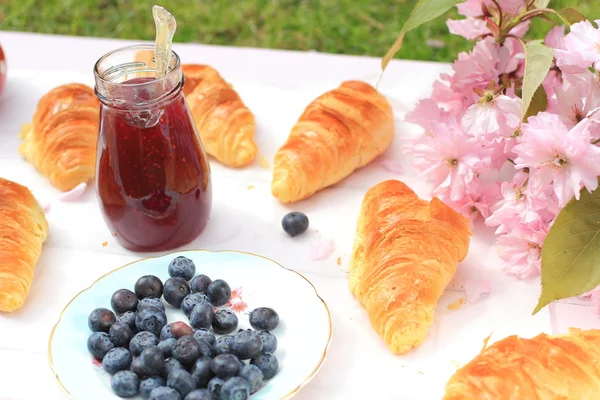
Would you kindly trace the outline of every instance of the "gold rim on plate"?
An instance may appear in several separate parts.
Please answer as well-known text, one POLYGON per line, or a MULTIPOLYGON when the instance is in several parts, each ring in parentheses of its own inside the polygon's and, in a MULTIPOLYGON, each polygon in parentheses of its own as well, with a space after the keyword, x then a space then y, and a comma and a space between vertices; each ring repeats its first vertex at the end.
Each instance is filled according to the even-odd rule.
POLYGON ((62 310, 58 320, 53 327, 50 334, 48 344, 48 360, 50 368, 59 386, 70 399, 76 400, 63 385, 54 367, 52 359, 52 342, 55 331, 62 318, 65 311, 80 295, 90 289, 101 280, 110 275, 133 264, 150 259, 165 257, 175 253, 198 252, 221 253, 234 253, 252 256, 264 259, 270 261, 284 270, 295 273, 307 282, 313 289, 317 297, 323 304, 327 313, 329 325, 329 333, 326 345, 323 353, 318 363, 311 373, 295 388, 287 394, 283 396, 280 400, 285 400, 292 397, 314 377, 322 365, 326 357, 328 348, 330 344, 332 336, 332 323, 330 311, 325 301, 321 298, 313 284, 305 277, 300 273, 292 269, 287 268, 275 261, 267 257, 247 252, 232 250, 221 250, 215 251, 203 249, 204 250, 186 250, 170 252, 159 256, 147 257, 136 260, 121 266, 103 275, 97 279, 88 287, 82 290, 73 297, 62 310))

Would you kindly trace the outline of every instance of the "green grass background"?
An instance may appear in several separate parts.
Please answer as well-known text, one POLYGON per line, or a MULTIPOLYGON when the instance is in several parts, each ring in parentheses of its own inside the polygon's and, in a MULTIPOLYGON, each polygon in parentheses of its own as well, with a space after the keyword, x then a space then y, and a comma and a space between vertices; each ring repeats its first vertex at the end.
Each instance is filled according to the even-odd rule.
MULTIPOLYGON (((33 32, 146 40, 154 40, 154 27, 151 11, 152 4, 164 5, 176 16, 179 25, 174 41, 210 44, 317 51, 382 57, 393 43, 402 25, 407 18, 417 0, 172 0, 168 2, 123 0, 0 0, 0 29, 33 32)), ((458 17, 454 8, 445 15, 408 34, 396 58, 438 61, 452 61, 458 52, 469 48, 473 45, 460 37, 449 34, 445 23, 446 19, 458 17)), ((574 7, 591 19, 600 19, 600 7, 597 0, 551 0, 550 6, 554 8, 574 7)), ((536 20, 530 36, 541 38, 551 25, 536 20)))

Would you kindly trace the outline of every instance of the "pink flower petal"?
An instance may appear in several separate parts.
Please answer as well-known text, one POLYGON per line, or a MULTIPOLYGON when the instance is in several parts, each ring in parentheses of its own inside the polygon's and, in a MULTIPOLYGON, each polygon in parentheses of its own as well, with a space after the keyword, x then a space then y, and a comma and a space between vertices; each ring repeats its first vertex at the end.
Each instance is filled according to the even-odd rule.
POLYGON ((80 198, 85 192, 87 188, 87 183, 83 182, 85 183, 81 183, 71 190, 60 195, 59 198, 60 201, 67 202, 74 201, 80 198))
POLYGON ((330 239, 323 239, 315 241, 311 244, 310 253, 310 258, 314 261, 325 260, 334 252, 335 248, 335 243, 330 239))
POLYGON ((390 159, 385 159, 381 164, 383 168, 390 172, 395 174, 399 174, 402 173, 402 167, 400 163, 398 161, 390 159))
POLYGON ((51 207, 52 203, 48 201, 46 202, 42 202, 40 205, 45 214, 47 214, 51 209, 51 207))
POLYGON ((472 304, 477 302, 482 294, 490 293, 491 289, 491 281, 485 281, 467 280, 464 285, 467 301, 472 304))

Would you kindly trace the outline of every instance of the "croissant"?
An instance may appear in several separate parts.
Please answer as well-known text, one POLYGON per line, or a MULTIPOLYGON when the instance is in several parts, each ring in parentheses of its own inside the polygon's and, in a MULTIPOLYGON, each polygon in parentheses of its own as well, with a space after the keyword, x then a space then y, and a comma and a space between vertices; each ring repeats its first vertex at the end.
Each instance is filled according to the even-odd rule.
POLYGON ((595 400, 600 399, 600 330, 584 330, 572 329, 568 335, 551 335, 541 334, 531 339, 526 339, 515 336, 509 336, 484 349, 471 361, 456 372, 447 383, 444 400, 595 400))
POLYGON ((25 187, 0 177, 0 311, 11 312, 21 308, 25 301, 32 283, 35 265, 41 253, 42 245, 48 234, 48 225, 43 210, 29 190, 25 187))
POLYGON ((368 313, 372 325, 393 353, 397 354, 404 353, 421 344, 428 332, 438 300, 455 274, 457 263, 467 256, 471 233, 469 221, 435 197, 429 202, 419 198, 407 185, 396 180, 388 180, 374 186, 364 196, 357 225, 355 241, 349 270, 349 289, 368 313))
POLYGON ((99 103, 92 88, 81 84, 66 84, 53 89, 40 99, 31 124, 25 124, 22 128, 20 137, 23 141, 19 148, 20 153, 30 162, 59 189, 63 191, 69 190, 80 184, 93 179, 95 172, 96 146, 98 134, 99 114, 99 103))
POLYGON ((322 95, 309 104, 293 128, 286 142, 277 152, 275 156, 271 190, 273 195, 283 202, 288 203, 304 199, 324 188, 334 184, 348 176, 355 170, 366 165, 383 152, 391 145, 394 137, 394 126, 392 110, 386 98, 369 85, 359 81, 347 81, 337 88, 322 95))

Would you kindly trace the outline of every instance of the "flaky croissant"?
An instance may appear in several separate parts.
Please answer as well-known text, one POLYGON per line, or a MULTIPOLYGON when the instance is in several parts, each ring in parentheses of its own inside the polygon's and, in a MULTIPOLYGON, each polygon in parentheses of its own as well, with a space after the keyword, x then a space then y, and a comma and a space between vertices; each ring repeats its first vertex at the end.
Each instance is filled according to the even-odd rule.
POLYGON ((283 202, 288 203, 307 198, 319 190, 334 184, 348 176, 355 170, 366 165, 386 150, 392 143, 394 136, 394 126, 392 109, 386 98, 369 85, 359 81, 347 81, 337 88, 322 95, 309 104, 292 129, 287 141, 277 152, 275 156, 271 190, 273 195, 283 202))
POLYGON ((48 234, 48 224, 42 209, 30 191, 25 187, 0 177, 0 311, 11 312, 21 308, 27 298, 34 274, 34 269, 42 250, 42 245, 48 234))
POLYGON ((81 84, 66 84, 53 89, 40 99, 31 124, 24 125, 21 131, 20 137, 23 141, 19 148, 20 153, 30 162, 60 190, 65 191, 72 189, 79 184, 92 180, 95 174, 96 147, 98 135, 99 113, 99 103, 92 88, 81 84))
POLYGON ((378 184, 369 190, 364 196, 357 225, 356 236, 350 265, 349 289, 368 313, 372 325, 394 354, 404 353, 421 344, 428 332, 438 300, 455 274, 457 263, 467 256, 471 233, 469 221, 435 197, 429 202, 419 198, 407 185, 396 180, 389 180, 378 184))
POLYGON ((447 383, 444 400, 596 400, 600 398, 600 330, 585 330, 571 329, 570 334, 560 335, 551 335, 541 334, 531 339, 526 339, 515 336, 509 336, 484 349, 471 361, 456 372, 447 383))

